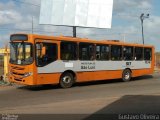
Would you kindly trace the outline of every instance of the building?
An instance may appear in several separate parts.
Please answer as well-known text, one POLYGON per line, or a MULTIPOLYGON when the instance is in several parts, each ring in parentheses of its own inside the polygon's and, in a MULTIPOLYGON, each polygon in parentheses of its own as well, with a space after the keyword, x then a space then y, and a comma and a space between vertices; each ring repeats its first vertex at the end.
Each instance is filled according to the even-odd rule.
POLYGON ((156 66, 160 68, 160 52, 156 52, 155 55, 155 62, 156 66))
MULTIPOLYGON (((0 50, 0 54, 2 54, 4 56, 3 61, 4 62, 3 65, 3 75, 2 75, 4 80, 7 80, 8 73, 8 69, 9 59, 10 50, 6 48, 5 49, 3 48, 1 49, 0 50)), ((0 74, 0 76, 1 76, 1 75, 0 74)))

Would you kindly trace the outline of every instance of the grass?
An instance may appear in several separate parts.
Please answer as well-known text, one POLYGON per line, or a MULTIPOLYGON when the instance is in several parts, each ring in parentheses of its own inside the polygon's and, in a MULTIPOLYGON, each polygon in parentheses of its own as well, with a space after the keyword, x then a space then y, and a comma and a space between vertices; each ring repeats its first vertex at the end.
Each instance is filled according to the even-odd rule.
POLYGON ((0 80, 0 86, 3 85, 8 85, 8 82, 4 81, 5 80, 0 80))

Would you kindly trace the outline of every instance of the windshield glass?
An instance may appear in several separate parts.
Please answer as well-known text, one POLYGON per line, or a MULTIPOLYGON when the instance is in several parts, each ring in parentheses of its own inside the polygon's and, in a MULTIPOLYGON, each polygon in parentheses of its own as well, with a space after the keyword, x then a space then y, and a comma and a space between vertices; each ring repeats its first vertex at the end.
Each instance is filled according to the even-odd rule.
POLYGON ((32 46, 32 44, 23 42, 11 42, 10 45, 10 63, 15 64, 23 65, 30 64, 33 62, 32 46))

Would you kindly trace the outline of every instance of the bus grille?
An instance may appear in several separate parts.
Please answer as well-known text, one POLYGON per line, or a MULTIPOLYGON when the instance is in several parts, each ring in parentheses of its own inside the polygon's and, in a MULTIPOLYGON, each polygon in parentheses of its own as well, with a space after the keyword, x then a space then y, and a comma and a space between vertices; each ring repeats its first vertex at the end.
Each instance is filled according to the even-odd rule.
POLYGON ((14 80, 19 81, 23 81, 20 79, 15 78, 14 80))
POLYGON ((24 73, 22 73, 12 72, 13 75, 17 75, 24 76, 24 73))
POLYGON ((16 81, 21 81, 20 78, 21 78, 26 74, 24 72, 25 68, 24 67, 12 66, 10 68, 10 72, 14 77, 16 81))

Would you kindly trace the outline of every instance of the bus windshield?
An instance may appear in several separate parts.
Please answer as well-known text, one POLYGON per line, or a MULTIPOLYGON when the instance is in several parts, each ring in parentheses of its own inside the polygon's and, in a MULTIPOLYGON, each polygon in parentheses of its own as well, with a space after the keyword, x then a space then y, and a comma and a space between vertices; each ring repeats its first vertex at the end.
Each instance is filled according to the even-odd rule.
POLYGON ((10 45, 10 63, 13 64, 24 65, 31 64, 33 62, 32 45, 31 43, 21 42, 11 42, 10 45))

